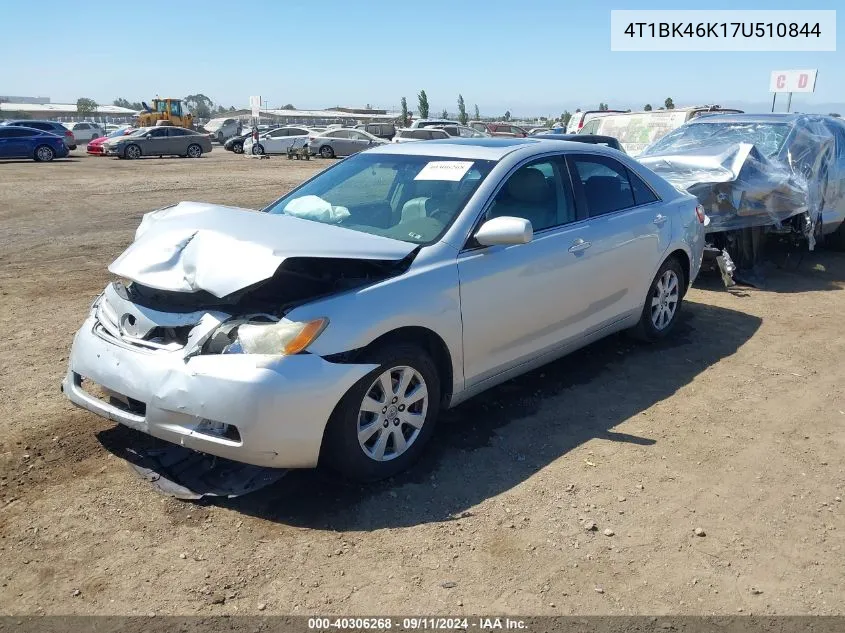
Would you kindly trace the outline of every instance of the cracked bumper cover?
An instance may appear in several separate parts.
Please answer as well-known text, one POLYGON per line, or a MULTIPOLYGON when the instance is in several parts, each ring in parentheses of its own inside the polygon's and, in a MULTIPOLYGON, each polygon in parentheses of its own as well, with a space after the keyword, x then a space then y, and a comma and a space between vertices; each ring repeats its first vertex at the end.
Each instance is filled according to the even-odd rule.
POLYGON ((325 426, 336 404, 352 385, 377 365, 331 363, 316 355, 281 356, 236 354, 194 356, 186 360, 180 353, 150 353, 122 347, 109 342, 94 333, 95 318, 91 314, 75 336, 62 389, 73 403, 96 414, 161 439, 199 451, 254 465, 284 468, 308 468, 316 466, 325 426), (86 392, 80 384, 83 377, 109 390, 143 403, 145 407, 143 414, 132 413, 86 392), (237 441, 197 432, 196 428, 203 419, 235 425, 241 438, 237 441))

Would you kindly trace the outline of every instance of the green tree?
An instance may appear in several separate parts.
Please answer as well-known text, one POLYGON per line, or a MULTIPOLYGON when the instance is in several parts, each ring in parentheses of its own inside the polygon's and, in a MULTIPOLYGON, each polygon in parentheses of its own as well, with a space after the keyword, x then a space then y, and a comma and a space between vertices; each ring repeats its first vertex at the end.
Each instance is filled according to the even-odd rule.
POLYGON ((444 108, 441 113, 441 115, 440 115, 442 119, 447 119, 449 116, 448 112, 446 108, 444 108))
POLYGON ((665 100, 664 104, 666 109, 668 110, 670 109, 674 109, 675 106, 673 101, 671 97, 667 97, 665 100))
POLYGON ((118 98, 113 101, 113 105, 116 106, 134 110, 139 111, 143 109, 142 103, 138 102, 131 102, 124 98, 118 98))
POLYGON ((429 104, 427 96, 425 90, 421 90, 418 95, 418 109, 420 118, 428 118, 429 112, 429 104))
POLYGON ((651 104, 645 104, 644 109, 644 111, 652 111, 652 107, 651 104))
POLYGON ((91 114, 97 111, 98 107, 97 102, 92 99, 84 97, 80 97, 77 101, 76 105, 78 114, 82 115, 91 114))
POLYGON ((280 109, 290 110, 294 110, 298 109, 293 105, 294 104, 288 103, 281 107, 283 108, 280 109))
POLYGON ((188 108, 194 116, 194 117, 204 119, 210 117, 214 103, 210 98, 203 94, 199 93, 184 97, 184 101, 188 108))
POLYGON ((505 121, 510 121, 511 119, 511 113, 508 109, 504 114, 503 119, 505 121))
POLYGON ((599 107, 599 111, 607 111, 608 109, 608 105, 605 103, 601 103, 600 101, 599 107))
POLYGON ((480 112, 477 104, 475 104, 474 107, 474 120, 480 120, 481 118, 480 112))
POLYGON ((410 123, 410 118, 407 106, 407 99, 403 96, 401 99, 401 125, 406 128, 410 123))
POLYGON ((572 116, 572 114, 567 110, 560 115, 560 121, 562 126, 564 127, 568 126, 568 124, 572 116))
POLYGON ((458 120, 462 125, 466 125, 468 121, 468 116, 465 105, 464 99, 460 93, 458 99, 458 120))

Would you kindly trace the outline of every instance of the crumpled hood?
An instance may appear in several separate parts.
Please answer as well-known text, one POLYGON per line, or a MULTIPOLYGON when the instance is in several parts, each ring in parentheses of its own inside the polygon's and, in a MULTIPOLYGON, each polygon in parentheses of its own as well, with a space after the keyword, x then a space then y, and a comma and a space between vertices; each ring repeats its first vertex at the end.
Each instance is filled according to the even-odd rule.
POLYGON ((702 143, 660 155, 638 155, 638 161, 677 187, 685 190, 693 185, 701 183, 716 183, 729 182, 737 179, 742 168, 750 158, 757 162, 766 161, 751 143, 742 143, 710 145, 702 143))
POLYGON ((146 214, 136 232, 135 240, 109 267, 109 272, 152 288, 169 291, 188 292, 206 291, 219 298, 223 297, 271 277, 286 258, 297 257, 361 259, 396 261, 404 258, 417 247, 413 244, 286 215, 275 215, 243 209, 193 202, 182 202, 177 205, 146 214))

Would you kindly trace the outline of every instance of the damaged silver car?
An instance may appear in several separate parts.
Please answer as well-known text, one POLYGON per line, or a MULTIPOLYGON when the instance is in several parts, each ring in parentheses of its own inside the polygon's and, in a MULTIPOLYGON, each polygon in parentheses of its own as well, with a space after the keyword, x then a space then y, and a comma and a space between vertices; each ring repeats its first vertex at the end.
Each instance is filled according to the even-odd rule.
POLYGON ((753 266, 759 258, 756 244, 762 231, 806 239, 811 249, 821 240, 840 248, 845 247, 845 124, 836 117, 802 114, 720 114, 700 116, 663 137, 638 156, 639 161, 678 187, 697 196, 711 221, 707 229, 709 242, 718 250, 727 249, 738 263, 753 266))
POLYGON ((600 146, 532 139, 471 139, 381 146, 351 157, 318 174, 260 212, 186 201, 145 215, 129 248, 108 268, 118 279, 97 298, 74 341, 63 389, 72 402, 95 413, 164 440, 245 463, 282 468, 309 468, 321 463, 358 481, 392 476, 412 463, 432 436, 438 411, 611 333, 629 328, 648 341, 671 333, 686 291, 701 265, 706 217, 696 201, 626 156, 600 146))

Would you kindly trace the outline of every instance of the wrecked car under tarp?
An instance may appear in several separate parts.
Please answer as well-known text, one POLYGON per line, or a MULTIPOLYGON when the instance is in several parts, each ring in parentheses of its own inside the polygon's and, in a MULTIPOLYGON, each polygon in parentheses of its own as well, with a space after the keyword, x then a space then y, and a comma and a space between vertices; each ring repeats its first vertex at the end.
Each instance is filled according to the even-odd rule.
POLYGON ((688 191, 698 198, 710 220, 707 230, 709 244, 728 251, 740 269, 754 268, 760 263, 762 233, 773 233, 805 238, 811 250, 824 235, 834 242, 845 244, 841 220, 845 217, 845 124, 836 118, 813 115, 756 115, 738 114, 702 116, 669 133, 640 154, 638 160, 680 189, 688 191))

